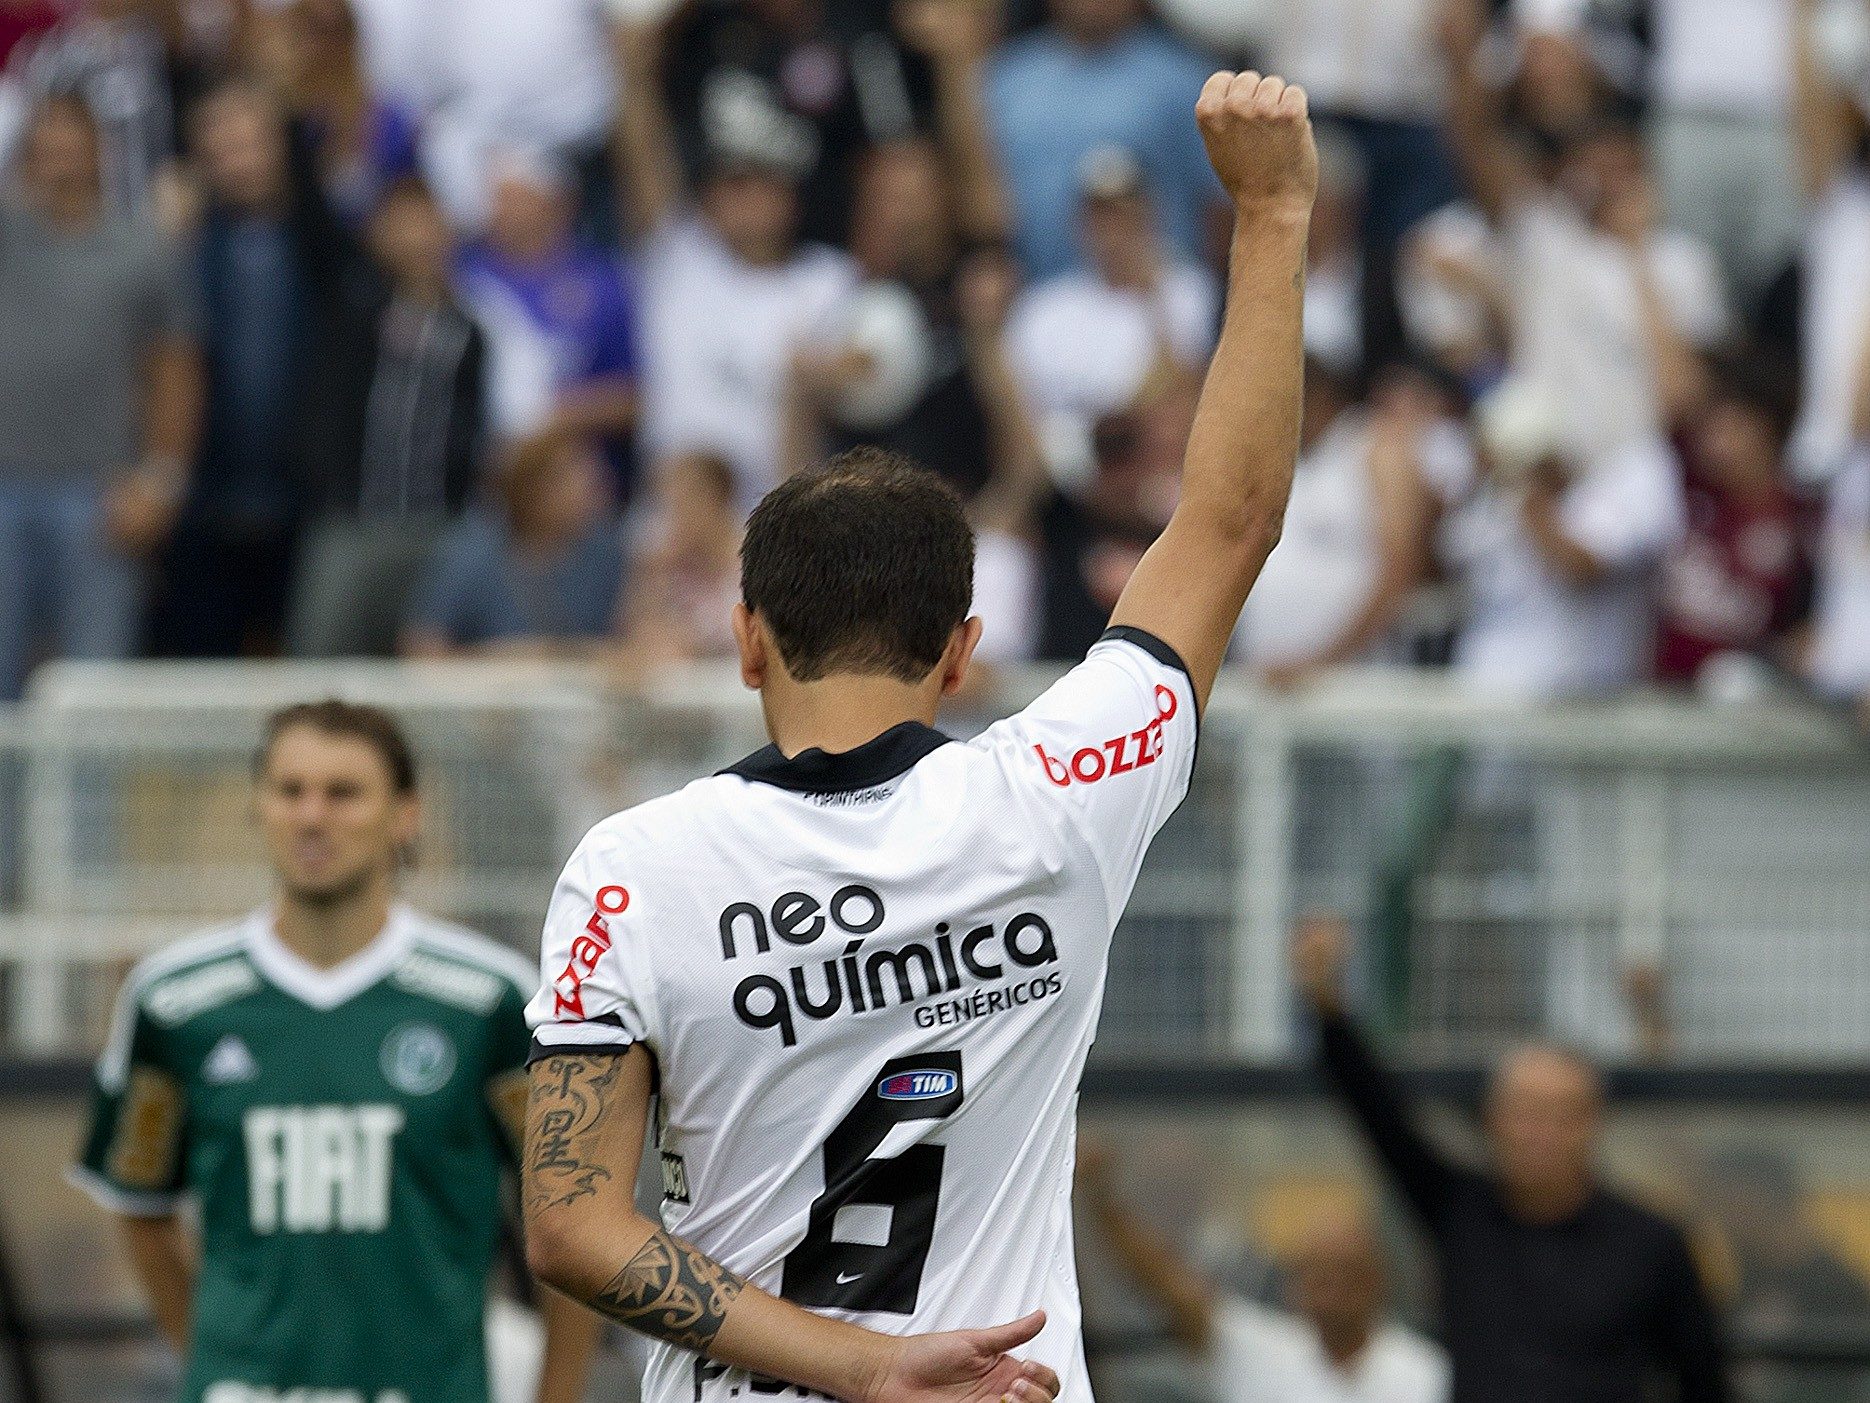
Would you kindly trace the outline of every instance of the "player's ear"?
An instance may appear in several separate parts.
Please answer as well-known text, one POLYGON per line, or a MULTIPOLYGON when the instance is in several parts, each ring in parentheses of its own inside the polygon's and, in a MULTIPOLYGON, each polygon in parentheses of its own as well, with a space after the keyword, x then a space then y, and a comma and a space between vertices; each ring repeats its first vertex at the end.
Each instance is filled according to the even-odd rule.
POLYGON ((743 602, 736 602, 733 607, 731 619, 740 659, 740 669, 743 685, 752 690, 760 690, 764 684, 767 670, 766 640, 753 614, 743 602))
POLYGON ((953 632, 942 665, 942 696, 953 696, 965 683, 971 661, 982 634, 983 624, 979 616, 971 616, 953 632))

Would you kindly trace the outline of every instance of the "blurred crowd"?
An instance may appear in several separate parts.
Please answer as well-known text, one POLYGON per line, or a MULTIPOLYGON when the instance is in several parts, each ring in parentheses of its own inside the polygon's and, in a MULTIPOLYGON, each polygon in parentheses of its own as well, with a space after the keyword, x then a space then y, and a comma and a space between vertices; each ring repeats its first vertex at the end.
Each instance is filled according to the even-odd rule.
POLYGON ((864 442, 909 452, 968 498, 980 535, 977 599, 989 661, 1075 658, 1098 633, 1132 566, 1166 520, 1219 309, 1227 219, 1190 114, 1206 73, 1251 62, 1309 87, 1324 171, 1312 234, 1304 449, 1283 537, 1240 625, 1238 662, 1279 687, 1339 665, 1445 665, 1472 686, 1528 699, 1607 694, 1652 681, 1734 695, 1793 681, 1848 706, 1870 695, 1870 0, 1309 0, 756 0, 0 0, 0 700, 44 657, 437 655, 490 651, 599 654, 628 676, 729 650, 739 524, 761 493, 804 462, 864 442))

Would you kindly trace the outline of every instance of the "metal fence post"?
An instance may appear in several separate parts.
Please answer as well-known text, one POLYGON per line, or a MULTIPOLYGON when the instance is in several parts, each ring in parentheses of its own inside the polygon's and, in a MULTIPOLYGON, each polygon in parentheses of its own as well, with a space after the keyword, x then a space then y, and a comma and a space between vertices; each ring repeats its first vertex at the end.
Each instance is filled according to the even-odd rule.
POLYGON ((1293 775, 1295 738, 1279 704, 1261 701, 1252 708, 1237 735, 1245 751, 1237 770, 1240 778, 1236 876, 1230 1051, 1249 1061, 1279 1060, 1291 1052, 1290 996, 1286 952, 1291 909, 1294 813, 1293 775))

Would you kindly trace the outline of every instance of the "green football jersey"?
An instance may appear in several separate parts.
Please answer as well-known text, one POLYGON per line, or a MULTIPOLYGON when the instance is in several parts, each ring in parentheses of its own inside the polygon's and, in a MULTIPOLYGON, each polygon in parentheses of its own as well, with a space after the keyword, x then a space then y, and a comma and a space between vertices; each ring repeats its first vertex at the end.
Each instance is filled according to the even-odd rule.
POLYGON ((144 1216, 168 1213, 185 1194, 198 1203, 202 1251, 182 1403, 487 1403, 484 1296, 500 1232, 502 1180, 523 1113, 528 1035, 522 1012, 537 975, 523 960, 489 941, 401 907, 367 949, 328 971, 310 966, 281 943, 265 910, 228 929, 182 942, 142 962, 126 984, 98 1071, 93 1119, 74 1179, 110 1210, 144 1216))

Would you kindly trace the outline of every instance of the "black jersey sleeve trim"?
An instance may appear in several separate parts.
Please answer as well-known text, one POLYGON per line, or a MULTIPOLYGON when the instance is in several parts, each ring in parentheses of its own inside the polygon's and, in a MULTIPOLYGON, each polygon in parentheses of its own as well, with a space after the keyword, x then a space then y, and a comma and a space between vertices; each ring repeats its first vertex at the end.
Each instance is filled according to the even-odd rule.
POLYGON ((1163 665, 1179 671, 1189 680, 1191 701, 1195 704, 1197 725, 1200 721, 1200 701, 1191 671, 1177 650, 1152 632, 1130 625, 1114 625, 1105 630, 1098 641, 1116 640, 1126 642, 1142 650, 1163 665))
POLYGON ((543 1044, 535 1037, 531 1042, 527 1060, 528 1067, 557 1055, 587 1056, 591 1055, 622 1054, 639 1044, 634 1040, 618 1043, 589 1043, 543 1044))

